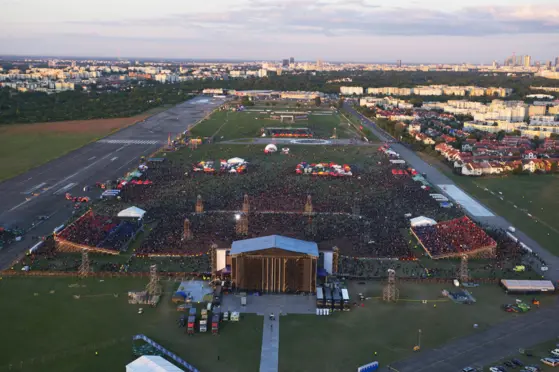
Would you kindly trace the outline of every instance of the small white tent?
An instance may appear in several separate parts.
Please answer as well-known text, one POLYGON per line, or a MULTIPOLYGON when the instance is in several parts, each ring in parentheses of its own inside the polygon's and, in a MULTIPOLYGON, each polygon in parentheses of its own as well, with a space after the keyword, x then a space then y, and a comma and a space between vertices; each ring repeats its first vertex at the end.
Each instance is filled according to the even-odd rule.
POLYGON ((235 157, 228 160, 227 161, 228 164, 238 164, 245 163, 245 160, 241 158, 235 157))
POLYGON ((421 216, 410 219, 410 223, 412 227, 427 226, 432 226, 437 224, 438 223, 434 220, 430 218, 428 218, 424 216, 421 216))
POLYGON ((133 206, 121 211, 118 213, 118 217, 142 219, 146 211, 134 206, 133 206))
POLYGON ((126 372, 184 372, 184 370, 177 367, 165 359, 159 356, 144 355, 140 357, 126 366, 126 372))
POLYGON ((265 148, 264 152, 267 153, 272 153, 277 152, 278 149, 276 145, 274 144, 268 144, 265 148))

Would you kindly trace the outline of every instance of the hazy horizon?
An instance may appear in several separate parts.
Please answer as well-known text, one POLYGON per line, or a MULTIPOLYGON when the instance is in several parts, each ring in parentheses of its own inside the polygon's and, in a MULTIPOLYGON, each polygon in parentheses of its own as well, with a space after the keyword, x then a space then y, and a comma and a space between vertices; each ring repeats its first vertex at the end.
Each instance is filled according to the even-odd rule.
POLYGON ((424 63, 490 63, 494 60, 501 62, 515 51, 517 55, 531 55, 534 61, 554 60, 559 54, 559 3, 555 0, 522 1, 518 0, 472 0, 462 3, 439 0, 392 0, 388 6, 375 0, 213 0, 193 3, 176 0, 161 0, 155 3, 144 0, 98 1, 81 5, 71 0, 0 0, 0 51, 3 55, 34 56, 64 56, 100 58, 211 60, 279 60, 293 56, 296 60, 377 63, 394 63, 397 59, 409 64, 424 63))

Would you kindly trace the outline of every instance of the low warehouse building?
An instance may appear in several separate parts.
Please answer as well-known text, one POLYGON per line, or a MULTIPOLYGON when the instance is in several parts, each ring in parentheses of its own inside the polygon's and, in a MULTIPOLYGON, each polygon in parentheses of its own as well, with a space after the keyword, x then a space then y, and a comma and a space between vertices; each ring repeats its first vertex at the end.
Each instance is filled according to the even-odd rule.
POLYGON ((552 282, 548 280, 513 280, 501 279, 501 285, 510 293, 552 293, 556 290, 552 282))

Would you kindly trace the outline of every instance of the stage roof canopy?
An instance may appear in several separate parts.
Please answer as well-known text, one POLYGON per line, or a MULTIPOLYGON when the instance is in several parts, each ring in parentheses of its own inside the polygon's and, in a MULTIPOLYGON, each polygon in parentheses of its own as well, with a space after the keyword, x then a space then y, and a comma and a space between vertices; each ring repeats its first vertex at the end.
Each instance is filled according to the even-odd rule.
POLYGON ((162 357, 158 356, 146 355, 148 356, 142 356, 126 366, 126 371, 129 372, 183 372, 183 370, 177 367, 162 357))
POLYGON ((143 210, 134 206, 133 206, 121 211, 118 213, 118 217, 136 218, 140 219, 144 217, 143 216, 147 212, 143 210))
POLYGON ((274 248, 282 249, 287 251, 311 255, 312 256, 319 257, 318 247, 315 242, 310 242, 277 235, 268 236, 255 238, 236 241, 233 242, 230 254, 234 255, 235 254, 245 253, 274 248))

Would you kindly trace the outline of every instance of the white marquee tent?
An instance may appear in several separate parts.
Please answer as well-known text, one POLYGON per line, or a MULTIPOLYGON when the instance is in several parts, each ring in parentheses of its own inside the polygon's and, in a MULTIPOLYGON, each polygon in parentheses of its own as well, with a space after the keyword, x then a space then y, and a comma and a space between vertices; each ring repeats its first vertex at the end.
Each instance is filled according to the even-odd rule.
POLYGON ((140 357, 126 366, 126 372, 184 372, 184 370, 177 367, 165 359, 159 356, 144 355, 140 357))
POLYGON ((235 157, 234 158, 228 159, 227 162, 229 164, 240 164, 245 163, 245 160, 241 158, 235 157))
POLYGON ((146 212, 138 207, 133 206, 118 212, 118 217, 142 219, 146 212))
POLYGON ((434 220, 430 218, 424 216, 421 216, 410 219, 410 223, 412 227, 427 226, 432 226, 437 224, 438 223, 434 220))

